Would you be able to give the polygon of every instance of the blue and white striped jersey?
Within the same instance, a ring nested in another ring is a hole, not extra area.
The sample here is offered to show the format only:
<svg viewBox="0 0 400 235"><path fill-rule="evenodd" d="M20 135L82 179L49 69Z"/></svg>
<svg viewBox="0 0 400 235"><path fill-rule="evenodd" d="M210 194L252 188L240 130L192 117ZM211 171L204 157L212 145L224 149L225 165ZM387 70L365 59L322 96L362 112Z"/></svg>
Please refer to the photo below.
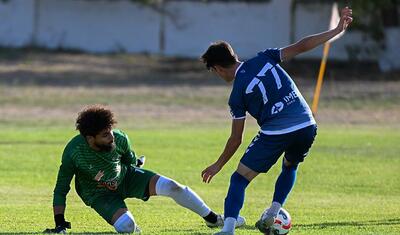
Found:
<svg viewBox="0 0 400 235"><path fill-rule="evenodd" d="M268 135L273 135L289 133L311 125L315 124L310 108L290 77L279 65L281 61L281 49L268 49L257 54L257 56L246 61L239 66L236 72L232 90L229 100L229 104L231 111L232 119L242 119L246 117L246 111L256 119L258 124L261 128L261 132Z"/></svg>

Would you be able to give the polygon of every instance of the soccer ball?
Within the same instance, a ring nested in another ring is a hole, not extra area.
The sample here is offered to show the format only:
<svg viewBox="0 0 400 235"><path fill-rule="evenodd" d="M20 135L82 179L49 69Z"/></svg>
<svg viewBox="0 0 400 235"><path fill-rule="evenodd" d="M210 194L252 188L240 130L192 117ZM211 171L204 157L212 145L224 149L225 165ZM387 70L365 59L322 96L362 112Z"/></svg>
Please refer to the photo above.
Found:
<svg viewBox="0 0 400 235"><path fill-rule="evenodd" d="M290 215L285 209L281 208L276 218L275 219L274 223L270 228L269 235L283 235L288 234L292 226L291 223L291 219Z"/></svg>

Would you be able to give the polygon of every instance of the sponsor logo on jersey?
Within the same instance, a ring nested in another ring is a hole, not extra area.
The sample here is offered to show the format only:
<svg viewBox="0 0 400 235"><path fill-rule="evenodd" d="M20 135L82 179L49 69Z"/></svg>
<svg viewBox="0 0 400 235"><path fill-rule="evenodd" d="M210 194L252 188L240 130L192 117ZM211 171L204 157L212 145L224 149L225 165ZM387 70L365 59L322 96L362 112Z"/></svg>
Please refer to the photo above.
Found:
<svg viewBox="0 0 400 235"><path fill-rule="evenodd" d="M99 171L98 172L94 178L95 181L99 182L104 175L104 171L101 170Z"/></svg>
<svg viewBox="0 0 400 235"><path fill-rule="evenodd" d="M117 190L118 186L118 183L116 178L113 179L109 180L108 180L104 182L101 182L100 185L107 188L108 189L112 191L113 191Z"/></svg>
<svg viewBox="0 0 400 235"><path fill-rule="evenodd" d="M289 105L296 101L296 100L298 97L297 93L295 92L297 91L291 91L290 93L283 98L286 103L286 105Z"/></svg>
<svg viewBox="0 0 400 235"><path fill-rule="evenodd" d="M282 102L278 102L276 103L272 106L271 113L272 114L276 114L282 111L284 107L284 103Z"/></svg>
<svg viewBox="0 0 400 235"><path fill-rule="evenodd" d="M104 175L104 171L100 170L96 175L94 178L94 180L98 182L98 183L97 187L105 187L110 190L115 191L118 187L118 180L117 182L118 176L115 177L111 179L105 181L101 181L101 177L102 179Z"/></svg>
<svg viewBox="0 0 400 235"><path fill-rule="evenodd" d="M288 106L295 102L297 100L298 96L296 92L297 91L292 91L285 96L284 95L283 100L286 103L281 102L281 101L274 104L271 109L271 114L276 114L282 111L286 104L286 106Z"/></svg>

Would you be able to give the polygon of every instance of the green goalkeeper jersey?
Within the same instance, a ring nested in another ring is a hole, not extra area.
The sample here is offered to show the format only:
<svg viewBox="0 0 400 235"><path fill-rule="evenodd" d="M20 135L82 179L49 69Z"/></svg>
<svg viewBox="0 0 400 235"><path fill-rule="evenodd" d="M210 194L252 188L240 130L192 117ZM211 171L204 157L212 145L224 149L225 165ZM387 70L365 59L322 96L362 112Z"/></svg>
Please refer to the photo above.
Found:
<svg viewBox="0 0 400 235"><path fill-rule="evenodd" d="M112 152L98 152L90 148L85 138L81 135L75 136L67 145L64 150L62 157L62 162L58 173L57 182L54 191L53 206L65 205L66 201L66 196L70 189L70 183L75 174L75 187L78 194L82 199L86 205L90 205L95 198L111 191L116 191L124 178L128 167L136 164L136 158L134 153L130 147L130 142L128 136L121 131L117 129L113 130L116 147Z"/></svg>

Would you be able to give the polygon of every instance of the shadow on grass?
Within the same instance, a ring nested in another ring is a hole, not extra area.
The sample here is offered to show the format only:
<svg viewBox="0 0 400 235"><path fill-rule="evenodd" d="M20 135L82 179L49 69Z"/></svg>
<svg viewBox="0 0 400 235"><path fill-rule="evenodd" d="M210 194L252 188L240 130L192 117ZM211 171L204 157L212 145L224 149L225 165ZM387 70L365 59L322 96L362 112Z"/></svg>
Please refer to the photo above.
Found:
<svg viewBox="0 0 400 235"><path fill-rule="evenodd" d="M323 223L307 224L293 224L298 228L318 228L339 227L345 227L362 226L366 226L387 225L399 225L400 223L400 218L396 219L375 220L363 221L348 221L328 222Z"/></svg>
<svg viewBox="0 0 400 235"><path fill-rule="evenodd" d="M199 232L195 232L191 230L185 229L187 230L181 230L178 229L174 230L168 230L162 233L165 234L172 234L177 233L181 234L185 233L183 234L198 235L208 235L212 234L210 232L206 233Z"/></svg>
<svg viewBox="0 0 400 235"><path fill-rule="evenodd" d="M400 225L400 218L397 219L374 220L364 221L346 221L318 223L310 224L294 224L294 226L300 229L303 228L318 228L341 227L365 226L388 225ZM166 233L182 233L196 235L207 235L211 233L206 233L197 232L192 229L181 229L178 228L174 229L165 229L161 232ZM114 232L86 232L82 233L69 233L67 234L82 235L87 235L94 234L92 235L111 234L117 234ZM17 232L13 233L5 232L0 232L0 235L23 234L23 235L34 234L44 234L39 232ZM257 230L253 225L246 225L238 229L241 230Z"/></svg>
<svg viewBox="0 0 400 235"><path fill-rule="evenodd" d="M92 234L94 235L98 235L105 234L103 235L112 234L118 234L115 232L91 232L79 233L75 233L69 232L66 234L83 235L88 235ZM18 232L14 233L0 232L0 235L7 235L20 234L24 235L33 234L43 234L45 233L37 232Z"/></svg>
<svg viewBox="0 0 400 235"><path fill-rule="evenodd" d="M172 233L171 234L175 233L197 235L209 235L210 233L211 232L204 233L206 232L197 232L196 230L192 229L181 229L177 228L175 229L162 229L164 230L160 232L163 233L168 234ZM76 233L72 232L68 232L67 234L78 235L92 235L90 234L96 235L100 235L105 234L103 235L115 234L119 234L115 232L80 232ZM9 232L0 232L0 235L12 235L16 234L27 235L33 234L31 235L39 234L43 234L45 233L37 232L17 232L13 233ZM217 232L217 230L214 231Z"/></svg>

